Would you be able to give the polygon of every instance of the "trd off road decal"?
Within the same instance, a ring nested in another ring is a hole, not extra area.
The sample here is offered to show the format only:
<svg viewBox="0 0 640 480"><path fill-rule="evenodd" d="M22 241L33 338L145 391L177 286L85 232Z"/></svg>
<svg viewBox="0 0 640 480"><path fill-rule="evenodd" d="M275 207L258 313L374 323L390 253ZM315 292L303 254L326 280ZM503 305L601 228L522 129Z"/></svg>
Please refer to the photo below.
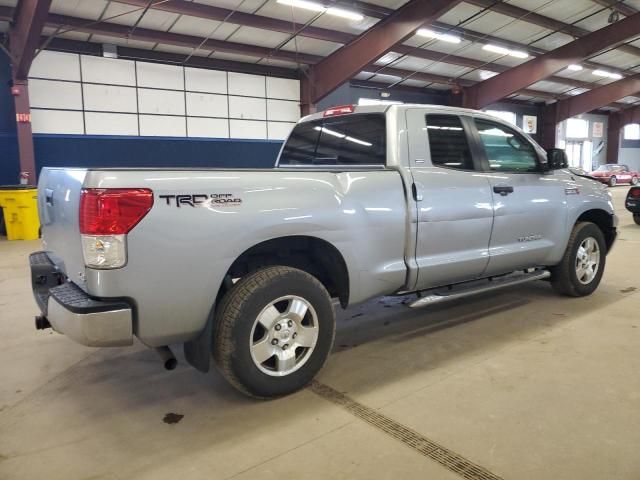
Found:
<svg viewBox="0 0 640 480"><path fill-rule="evenodd" d="M237 197L230 193L215 193L213 194L191 194L169 195L158 195L158 198L165 200L166 205L170 206L173 205L179 208L185 206L196 207L202 205L209 205L219 207L234 206L238 206L242 203L242 199Z"/></svg>

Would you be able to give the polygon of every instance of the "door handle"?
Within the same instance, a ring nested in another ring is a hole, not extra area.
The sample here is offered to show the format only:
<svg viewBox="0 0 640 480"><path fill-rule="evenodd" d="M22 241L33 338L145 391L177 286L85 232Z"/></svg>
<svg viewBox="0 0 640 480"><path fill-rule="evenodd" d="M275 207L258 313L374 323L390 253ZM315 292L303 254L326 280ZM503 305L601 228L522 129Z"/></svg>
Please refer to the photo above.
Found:
<svg viewBox="0 0 640 480"><path fill-rule="evenodd" d="M47 205L52 206L53 206L53 190L51 189L45 189L45 201Z"/></svg>
<svg viewBox="0 0 640 480"><path fill-rule="evenodd" d="M493 187L493 191L496 193L500 194L501 196L505 196L511 193L513 193L514 189L513 186L499 185L497 185Z"/></svg>
<svg viewBox="0 0 640 480"><path fill-rule="evenodd" d="M412 186L412 194L415 201L422 201L423 199L423 198L422 194L419 193L417 187L415 183L413 183Z"/></svg>

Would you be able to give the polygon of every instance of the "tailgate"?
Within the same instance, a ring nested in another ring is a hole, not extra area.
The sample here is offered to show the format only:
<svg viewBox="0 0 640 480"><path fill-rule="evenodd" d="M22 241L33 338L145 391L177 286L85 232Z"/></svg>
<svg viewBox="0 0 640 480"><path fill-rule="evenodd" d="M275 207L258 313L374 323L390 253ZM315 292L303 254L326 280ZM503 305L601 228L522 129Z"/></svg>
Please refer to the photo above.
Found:
<svg viewBox="0 0 640 480"><path fill-rule="evenodd" d="M46 168L42 170L38 184L38 208L42 226L42 237L44 249L58 268L68 276L70 280L79 285L84 285L84 264L79 226L79 206L80 196L87 170L83 169L55 168Z"/></svg>

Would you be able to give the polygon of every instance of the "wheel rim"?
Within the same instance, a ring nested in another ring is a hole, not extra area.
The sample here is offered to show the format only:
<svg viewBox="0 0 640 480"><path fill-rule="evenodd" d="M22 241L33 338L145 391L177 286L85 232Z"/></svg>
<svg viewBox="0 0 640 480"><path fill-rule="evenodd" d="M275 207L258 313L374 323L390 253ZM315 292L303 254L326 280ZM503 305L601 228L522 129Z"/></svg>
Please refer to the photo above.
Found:
<svg viewBox="0 0 640 480"><path fill-rule="evenodd" d="M287 295L270 302L259 314L253 324L250 341L250 351L252 359L257 368L267 375L276 376L285 376L294 372L303 366L310 357L314 350L318 339L318 317L313 307L308 301L301 297L293 295Z"/></svg>
<svg viewBox="0 0 640 480"><path fill-rule="evenodd" d="M586 237L581 243L577 251L575 267L577 279L580 283L585 285L591 283L598 272L600 260L600 248L594 237Z"/></svg>
<svg viewBox="0 0 640 480"><path fill-rule="evenodd" d="M637 185L638 183L638 179L637 177L633 177L631 181L632 185Z"/></svg>
<svg viewBox="0 0 640 480"><path fill-rule="evenodd" d="M610 180L610 182L611 186L615 186L617 182L616 178L614 177L613 176Z"/></svg>

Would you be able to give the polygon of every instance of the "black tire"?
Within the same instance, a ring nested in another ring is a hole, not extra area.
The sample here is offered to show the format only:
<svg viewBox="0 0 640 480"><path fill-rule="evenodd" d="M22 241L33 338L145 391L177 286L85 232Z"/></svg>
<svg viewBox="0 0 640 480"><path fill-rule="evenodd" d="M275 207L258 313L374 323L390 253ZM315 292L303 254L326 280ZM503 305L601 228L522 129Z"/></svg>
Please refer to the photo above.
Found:
<svg viewBox="0 0 640 480"><path fill-rule="evenodd" d="M286 395L301 389L311 382L324 364L332 348L335 334L335 315L329 294L323 285L313 276L301 270L283 266L264 267L247 275L237 282L225 295L216 311L216 320L217 324L213 346L214 358L219 369L226 379L236 388L247 395L258 398L271 398ZM297 370L282 376L273 376L261 370L253 359L250 346L255 340L254 326L261 312L273 302L285 296L295 296L304 299L312 308L307 311L315 313L318 329L316 344L308 352L308 357Z"/></svg>
<svg viewBox="0 0 640 480"><path fill-rule="evenodd" d="M637 185L639 181L637 176L636 178L635 176L633 177L632 177L631 181L631 185L635 186L636 185Z"/></svg>
<svg viewBox="0 0 640 480"><path fill-rule="evenodd" d="M579 222L574 227L570 236L565 253L560 263L551 269L551 282L555 291L566 296L579 297L589 295L595 291L599 284L605 269L606 259L606 243L602 231L594 224L590 222ZM590 237L596 240L600 254L598 267L594 277L587 283L583 283L578 279L578 275L576 271L577 258L579 248L583 241Z"/></svg>
<svg viewBox="0 0 640 480"><path fill-rule="evenodd" d="M608 184L610 187L615 187L617 183L617 178L614 176L610 177Z"/></svg>
<svg viewBox="0 0 640 480"><path fill-rule="evenodd" d="M640 213L634 213L633 215L633 219L636 224L639 225L640 225Z"/></svg>

